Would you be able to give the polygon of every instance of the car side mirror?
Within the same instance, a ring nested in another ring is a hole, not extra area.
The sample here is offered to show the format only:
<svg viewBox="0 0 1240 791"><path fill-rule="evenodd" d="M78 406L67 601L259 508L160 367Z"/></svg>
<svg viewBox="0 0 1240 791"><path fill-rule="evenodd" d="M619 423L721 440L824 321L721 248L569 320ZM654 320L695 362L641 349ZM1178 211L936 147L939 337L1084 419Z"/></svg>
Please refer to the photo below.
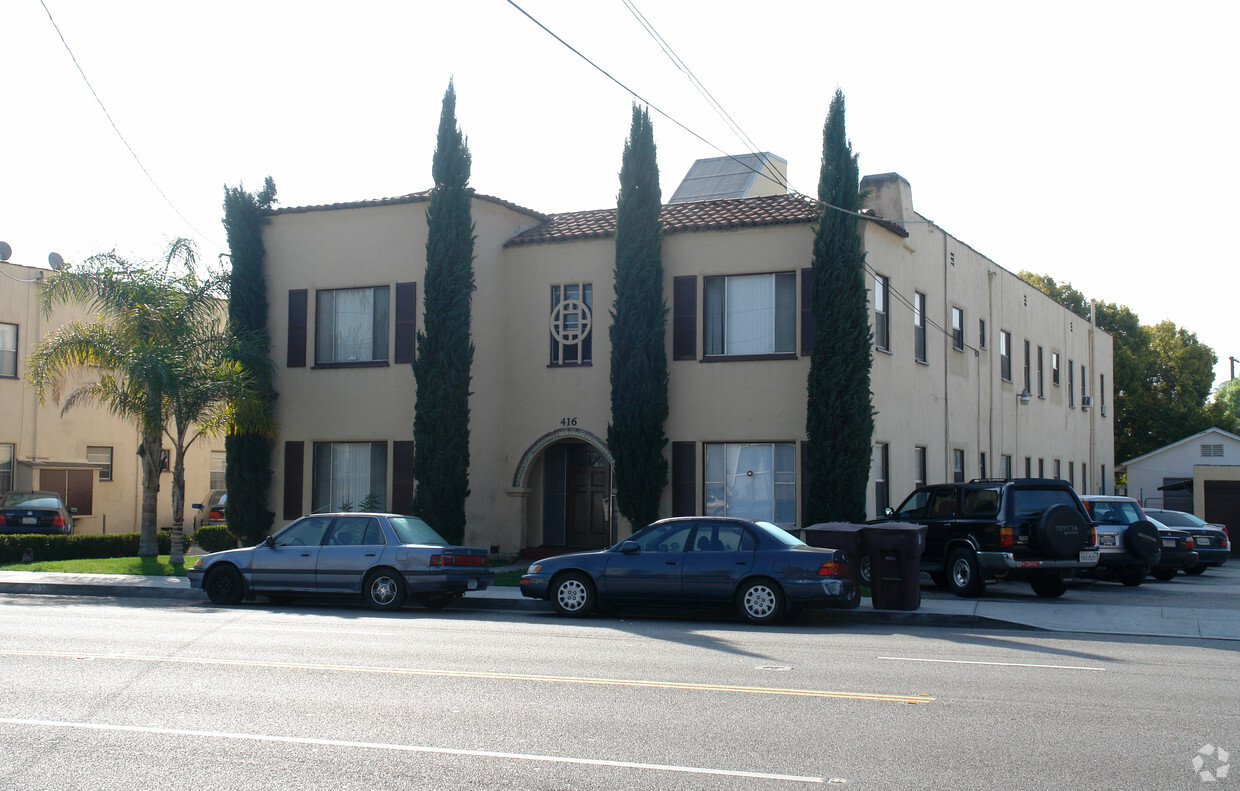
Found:
<svg viewBox="0 0 1240 791"><path fill-rule="evenodd" d="M269 548L275 548L275 543L273 536L267 536L264 540L263 544Z"/></svg>
<svg viewBox="0 0 1240 791"><path fill-rule="evenodd" d="M199 511L203 510L204 505L200 503L196 503L191 505L191 508Z"/></svg>
<svg viewBox="0 0 1240 791"><path fill-rule="evenodd" d="M884 514L886 518L891 518L895 516L895 509L889 506L884 509Z"/></svg>
<svg viewBox="0 0 1240 791"><path fill-rule="evenodd" d="M622 542L619 548L620 551L625 554L633 554L641 551L641 546L635 541L631 540L627 540Z"/></svg>
<svg viewBox="0 0 1240 791"><path fill-rule="evenodd" d="M77 507L69 507L67 510L72 514L77 514L79 510Z"/></svg>

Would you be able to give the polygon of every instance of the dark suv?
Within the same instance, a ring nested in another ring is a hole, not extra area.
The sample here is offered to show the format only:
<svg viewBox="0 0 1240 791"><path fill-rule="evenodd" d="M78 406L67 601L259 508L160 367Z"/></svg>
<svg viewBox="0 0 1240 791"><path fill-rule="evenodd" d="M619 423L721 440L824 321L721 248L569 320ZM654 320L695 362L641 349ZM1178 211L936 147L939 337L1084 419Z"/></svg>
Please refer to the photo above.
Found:
<svg viewBox="0 0 1240 791"><path fill-rule="evenodd" d="M1061 596L1078 571L1096 566L1099 555L1092 523L1079 497L1067 482L1055 479L1023 479L1019 480L975 480L968 483L942 484L918 488L896 509L888 509L888 520L912 522L928 526L921 567L936 583L963 597L979 597L987 583L1002 580L1028 580L1038 596L1052 598Z"/></svg>

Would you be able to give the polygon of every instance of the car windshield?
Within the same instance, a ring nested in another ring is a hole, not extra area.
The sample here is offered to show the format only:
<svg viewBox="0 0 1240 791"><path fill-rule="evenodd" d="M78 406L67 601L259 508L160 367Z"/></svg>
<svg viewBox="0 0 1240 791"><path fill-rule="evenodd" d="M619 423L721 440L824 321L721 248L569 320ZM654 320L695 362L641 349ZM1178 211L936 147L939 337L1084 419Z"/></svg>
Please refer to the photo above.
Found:
<svg viewBox="0 0 1240 791"><path fill-rule="evenodd" d="M424 521L416 517L389 517L388 520L401 544L434 545L445 546L450 544Z"/></svg>
<svg viewBox="0 0 1240 791"><path fill-rule="evenodd" d="M778 541L788 546L803 546L805 543L782 528L772 523L758 520L755 524L764 531Z"/></svg>
<svg viewBox="0 0 1240 791"><path fill-rule="evenodd" d="M1207 526L1207 523L1191 514L1174 511L1155 511L1151 513L1162 523L1166 525L1178 527L1202 527Z"/></svg>
<svg viewBox="0 0 1240 791"><path fill-rule="evenodd" d="M5 495L0 507L54 508L59 509L62 505L58 497L54 495L31 493L10 493Z"/></svg>
<svg viewBox="0 0 1240 791"><path fill-rule="evenodd" d="M1080 507L1070 491L1062 488L1013 488L1010 493L1013 500L1013 513L1016 519L1024 519L1037 516L1047 509L1057 505L1069 505L1075 509Z"/></svg>
<svg viewBox="0 0 1240 791"><path fill-rule="evenodd" d="M1091 512L1095 521L1105 524L1127 525L1145 518L1135 502L1121 501L1092 501Z"/></svg>

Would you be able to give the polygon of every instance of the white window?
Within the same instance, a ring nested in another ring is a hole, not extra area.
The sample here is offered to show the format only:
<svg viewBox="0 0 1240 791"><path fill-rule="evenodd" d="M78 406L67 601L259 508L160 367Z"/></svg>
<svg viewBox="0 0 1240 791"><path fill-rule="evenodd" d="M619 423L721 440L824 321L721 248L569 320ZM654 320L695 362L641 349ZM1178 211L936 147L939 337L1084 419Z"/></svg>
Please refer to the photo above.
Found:
<svg viewBox="0 0 1240 791"><path fill-rule="evenodd" d="M874 287L875 327L875 341L876 347L882 350L890 350L890 345L889 278L883 275L876 274Z"/></svg>
<svg viewBox="0 0 1240 791"><path fill-rule="evenodd" d="M314 443L314 471L312 505L312 511L361 510L384 510L385 504L387 469L387 448L385 442L351 442L347 443Z"/></svg>
<svg viewBox="0 0 1240 791"><path fill-rule="evenodd" d="M88 463L98 465L98 480L101 482L113 481L112 469L113 455L113 448L109 446L87 446L86 451L86 459Z"/></svg>
<svg viewBox="0 0 1240 791"><path fill-rule="evenodd" d="M781 525L793 525L796 518L795 443L706 443L705 448L705 516L726 516L769 521Z"/></svg>
<svg viewBox="0 0 1240 791"><path fill-rule="evenodd" d="M924 446L915 446L914 453L914 488L919 488L926 485L927 473L927 448Z"/></svg>
<svg viewBox="0 0 1240 791"><path fill-rule="evenodd" d="M1000 475L1005 481L1012 478L1011 472L1012 460L1011 455L1003 454L1000 460Z"/></svg>
<svg viewBox="0 0 1240 791"><path fill-rule="evenodd" d="M926 302L926 295L915 291L913 305L914 341L915 359L920 362L927 362L926 337L926 318L925 314Z"/></svg>
<svg viewBox="0 0 1240 791"><path fill-rule="evenodd" d="M889 505L889 447L887 443L877 443L874 447L875 511L876 517L881 517L885 515L885 510Z"/></svg>
<svg viewBox="0 0 1240 791"><path fill-rule="evenodd" d="M209 489L218 490L226 489L226 451L212 451L210 461L210 470Z"/></svg>
<svg viewBox="0 0 1240 791"><path fill-rule="evenodd" d="M709 356L790 354L795 353L797 311L796 296L796 277L794 273L778 273L724 277L709 277L704 279L704 353Z"/></svg>
<svg viewBox="0 0 1240 791"><path fill-rule="evenodd" d="M588 364L592 362L592 284L588 283L555 284L551 288L551 311L550 320L551 366Z"/></svg>
<svg viewBox="0 0 1240 791"><path fill-rule="evenodd" d="M1058 352L1052 352L1051 357L1051 381L1054 386L1059 387L1061 383L1060 374L1060 356Z"/></svg>
<svg viewBox="0 0 1240 791"><path fill-rule="evenodd" d="M1001 376L1002 380L1010 382L1012 378L1011 363L1011 336L1010 332L1001 330L1000 335L1000 346Z"/></svg>
<svg viewBox="0 0 1240 791"><path fill-rule="evenodd" d="M15 446L12 444L0 444L0 495L12 490L13 486L14 464Z"/></svg>
<svg viewBox="0 0 1240 791"><path fill-rule="evenodd" d="M964 350L964 312L962 308L957 307L953 307L951 311L952 331L952 344L954 349L959 350Z"/></svg>
<svg viewBox="0 0 1240 791"><path fill-rule="evenodd" d="M965 478L964 459L964 451L961 449L953 449L952 453L953 473L953 482L964 482Z"/></svg>
<svg viewBox="0 0 1240 791"><path fill-rule="evenodd" d="M0 323L0 377L17 378L17 349L18 327L14 324Z"/></svg>
<svg viewBox="0 0 1240 791"><path fill-rule="evenodd" d="M389 286L380 287L331 290L321 290L316 293L316 332L315 355L316 364L343 364L388 361Z"/></svg>

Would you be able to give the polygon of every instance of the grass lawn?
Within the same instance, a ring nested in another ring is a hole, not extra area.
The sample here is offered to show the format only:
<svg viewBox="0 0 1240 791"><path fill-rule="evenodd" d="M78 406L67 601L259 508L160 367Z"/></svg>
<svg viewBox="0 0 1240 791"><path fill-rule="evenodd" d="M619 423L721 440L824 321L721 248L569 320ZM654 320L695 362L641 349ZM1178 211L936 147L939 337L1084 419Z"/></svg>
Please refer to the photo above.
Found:
<svg viewBox="0 0 1240 791"><path fill-rule="evenodd" d="M1 570L71 573L143 575L164 576L186 576L188 568L192 567L197 558L187 554L184 565L169 565L169 556L164 555L156 558L127 557L66 560L0 565Z"/></svg>

